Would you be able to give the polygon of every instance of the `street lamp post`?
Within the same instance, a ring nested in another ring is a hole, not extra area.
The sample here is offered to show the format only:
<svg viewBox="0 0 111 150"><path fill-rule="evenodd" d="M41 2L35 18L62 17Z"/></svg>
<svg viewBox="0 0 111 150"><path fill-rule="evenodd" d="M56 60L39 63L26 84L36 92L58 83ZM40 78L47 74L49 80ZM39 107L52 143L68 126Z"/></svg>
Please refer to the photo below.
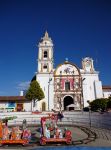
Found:
<svg viewBox="0 0 111 150"><path fill-rule="evenodd" d="M49 99L50 101L49 96L49 89L50 83L52 80L52 78L49 78L48 85L48 112L49 110Z"/></svg>
<svg viewBox="0 0 111 150"><path fill-rule="evenodd" d="M82 98L81 101L83 104L82 108L83 106L82 111L82 113L84 108L84 104L83 91L83 81L87 78L83 78L81 81L81 86L82 90L81 88L82 92L81 94Z"/></svg>
<svg viewBox="0 0 111 150"><path fill-rule="evenodd" d="M48 112L49 110L49 86L50 82L48 82Z"/></svg>
<svg viewBox="0 0 111 150"><path fill-rule="evenodd" d="M91 123L92 125L91 120L91 109L90 102L88 100L87 102L89 105L89 126L91 129Z"/></svg>
<svg viewBox="0 0 111 150"><path fill-rule="evenodd" d="M73 85L72 87L73 89L73 104L75 104L74 97L74 89L75 91L74 84L74 69L72 72L73 79L73 83L72 81ZM74 109L75 109L75 108L74 107Z"/></svg>
<svg viewBox="0 0 111 150"><path fill-rule="evenodd" d="M89 125L91 129L91 107L89 105Z"/></svg>
<svg viewBox="0 0 111 150"><path fill-rule="evenodd" d="M60 93L59 104L60 112L61 110L62 105L61 100L62 92L61 79L62 75L62 71L60 71L60 87L59 85Z"/></svg>

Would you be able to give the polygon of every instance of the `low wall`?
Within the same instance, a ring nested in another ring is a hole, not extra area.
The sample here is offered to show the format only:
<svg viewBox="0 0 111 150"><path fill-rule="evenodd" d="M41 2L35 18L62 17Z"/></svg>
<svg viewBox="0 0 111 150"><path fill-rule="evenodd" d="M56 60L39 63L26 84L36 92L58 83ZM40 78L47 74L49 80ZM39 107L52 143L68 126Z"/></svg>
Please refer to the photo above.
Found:
<svg viewBox="0 0 111 150"><path fill-rule="evenodd" d="M27 120L27 124L33 125L38 124L40 124L40 121L41 117L46 116L48 116L50 112L44 112L40 113L38 112L34 113L30 112L7 112L3 113L0 113L0 117L1 119L7 117L11 117L15 116L18 118L11 120L9 120L8 123L10 125L22 125L23 120L26 119Z"/></svg>
<svg viewBox="0 0 111 150"><path fill-rule="evenodd" d="M94 113L94 112L89 114L89 112L63 112L64 116L64 119L63 117L62 122L57 122L60 124L71 124L82 125L96 127L100 128L111 129L111 113L106 113L102 114L98 113ZM49 113L53 113L51 112L41 112L43 113L36 112L36 114L34 114L31 112L6 112L8 113L4 112L6 113L0 113L0 118L3 118L13 116L17 116L17 118L13 120L11 120L7 123L10 125L22 125L22 121L25 119L26 119L28 124L31 125L41 124L40 123L40 121L41 117L46 116L48 116Z"/></svg>

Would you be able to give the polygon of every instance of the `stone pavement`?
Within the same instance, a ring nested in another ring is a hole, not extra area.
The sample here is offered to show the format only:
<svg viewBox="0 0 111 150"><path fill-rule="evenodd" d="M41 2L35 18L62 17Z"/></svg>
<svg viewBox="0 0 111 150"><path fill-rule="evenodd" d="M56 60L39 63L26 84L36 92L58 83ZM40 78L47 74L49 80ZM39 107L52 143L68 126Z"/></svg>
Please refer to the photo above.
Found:
<svg viewBox="0 0 111 150"><path fill-rule="evenodd" d="M111 141L111 130L104 129L96 128L92 128L90 129L96 133L98 138L101 139L102 139L106 140Z"/></svg>
<svg viewBox="0 0 111 150"><path fill-rule="evenodd" d="M95 140L96 141L94 141L87 143L87 146L89 146L96 147L94 146L99 147L110 147L111 150L111 131L106 129L92 128L91 129L92 131L96 133L97 137ZM84 146L86 146L85 144Z"/></svg>

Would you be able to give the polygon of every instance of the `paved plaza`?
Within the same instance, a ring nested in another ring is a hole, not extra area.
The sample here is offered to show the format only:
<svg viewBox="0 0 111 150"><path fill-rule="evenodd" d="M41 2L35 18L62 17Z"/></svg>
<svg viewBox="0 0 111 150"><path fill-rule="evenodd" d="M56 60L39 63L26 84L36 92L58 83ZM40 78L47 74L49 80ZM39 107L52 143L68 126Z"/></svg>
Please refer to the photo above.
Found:
<svg viewBox="0 0 111 150"><path fill-rule="evenodd" d="M111 121L110 119L111 113L106 113L102 114L98 113L93 113L91 114L91 118L89 118L89 113L76 112L72 112L68 113L69 112L64 112L64 117L62 121L63 122L58 121L58 125L62 130L66 127L72 131L72 147L79 147L77 146L84 147L99 147L111 147ZM26 146L24 147L20 145L13 146L13 145L8 146L6 145L1 147L0 150L5 149L24 149L28 149L45 148L42 146L40 146L39 141L40 137L40 133L38 132L40 127L40 123L37 123L35 119L33 123L32 121L32 124L27 124L29 125L28 128L30 128L32 133L32 137L30 143ZM64 144L49 144L45 147L51 148L52 146L56 147L58 146L63 147L65 146L63 145L68 146ZM33 115L33 118L37 118L37 115ZM90 123L91 120L91 125ZM15 125L17 125L16 123ZM19 121L19 118L18 119ZM17 124L17 121L16 122Z"/></svg>

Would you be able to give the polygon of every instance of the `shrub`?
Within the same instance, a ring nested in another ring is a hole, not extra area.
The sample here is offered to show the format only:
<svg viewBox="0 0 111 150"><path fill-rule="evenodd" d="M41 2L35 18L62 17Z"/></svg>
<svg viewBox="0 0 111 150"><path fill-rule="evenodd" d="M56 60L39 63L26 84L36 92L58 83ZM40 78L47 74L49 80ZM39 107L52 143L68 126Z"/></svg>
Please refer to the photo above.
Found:
<svg viewBox="0 0 111 150"><path fill-rule="evenodd" d="M99 111L97 110L104 112L107 108L107 99L105 98L100 98L102 99L97 99L91 102L90 101L91 110L94 111Z"/></svg>
<svg viewBox="0 0 111 150"><path fill-rule="evenodd" d="M89 111L89 107L84 107L83 110L84 111L88 112Z"/></svg>

